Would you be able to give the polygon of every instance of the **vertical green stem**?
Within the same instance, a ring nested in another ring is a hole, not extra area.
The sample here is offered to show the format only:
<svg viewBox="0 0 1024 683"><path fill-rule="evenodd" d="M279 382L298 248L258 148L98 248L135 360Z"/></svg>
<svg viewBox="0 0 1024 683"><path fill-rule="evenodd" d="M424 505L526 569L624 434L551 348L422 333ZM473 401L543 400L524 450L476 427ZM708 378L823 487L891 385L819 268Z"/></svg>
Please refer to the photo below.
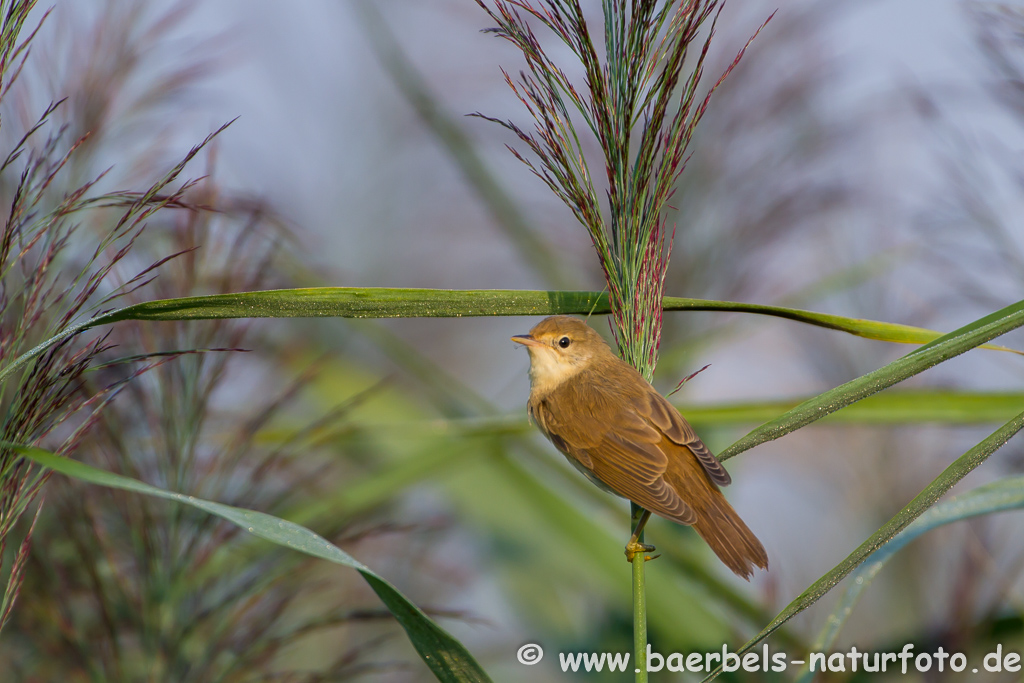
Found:
<svg viewBox="0 0 1024 683"><path fill-rule="evenodd" d="M647 644L647 617L645 571L645 552L635 553L632 560L632 586L633 600L635 683L644 683L648 681L646 656ZM634 530L644 510L635 503L631 503L631 531ZM639 543L643 543L644 537L643 531L637 539Z"/></svg>

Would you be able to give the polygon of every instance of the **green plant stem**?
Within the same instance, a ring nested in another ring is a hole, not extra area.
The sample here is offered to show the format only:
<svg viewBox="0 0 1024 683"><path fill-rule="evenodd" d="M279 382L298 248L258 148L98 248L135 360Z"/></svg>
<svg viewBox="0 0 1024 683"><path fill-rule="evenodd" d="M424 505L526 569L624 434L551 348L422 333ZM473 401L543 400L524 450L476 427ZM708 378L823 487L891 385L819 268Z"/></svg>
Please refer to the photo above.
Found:
<svg viewBox="0 0 1024 683"><path fill-rule="evenodd" d="M647 641L647 615L645 569L646 557L643 552L634 554L632 561L632 584L634 629L635 677L636 683L644 683L648 682L646 657ZM643 512L643 508L631 502L631 531L635 531L636 526ZM637 540L641 544L645 539L642 531Z"/></svg>

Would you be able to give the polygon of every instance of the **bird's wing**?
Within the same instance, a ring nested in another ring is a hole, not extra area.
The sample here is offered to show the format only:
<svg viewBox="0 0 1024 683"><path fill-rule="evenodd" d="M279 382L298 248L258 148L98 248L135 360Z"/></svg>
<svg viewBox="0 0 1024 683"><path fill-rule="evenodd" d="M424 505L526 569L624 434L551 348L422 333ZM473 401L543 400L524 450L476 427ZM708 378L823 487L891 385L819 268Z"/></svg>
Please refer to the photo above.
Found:
<svg viewBox="0 0 1024 683"><path fill-rule="evenodd" d="M731 484L731 477L720 462L710 451L697 435L690 424L682 417L677 409L652 388L643 398L635 401L638 412L671 441L689 449L698 460L709 477L716 485L725 486Z"/></svg>
<svg viewBox="0 0 1024 683"><path fill-rule="evenodd" d="M591 421L591 428L595 423L598 428L582 429L578 421L570 419L559 410L557 400L542 400L531 405L532 413L542 429L559 449L593 474L595 478L616 493L655 513L683 524L693 524L697 519L693 511L663 477L668 466L668 458L659 446L663 439L662 435L624 402L604 404L600 420Z"/></svg>

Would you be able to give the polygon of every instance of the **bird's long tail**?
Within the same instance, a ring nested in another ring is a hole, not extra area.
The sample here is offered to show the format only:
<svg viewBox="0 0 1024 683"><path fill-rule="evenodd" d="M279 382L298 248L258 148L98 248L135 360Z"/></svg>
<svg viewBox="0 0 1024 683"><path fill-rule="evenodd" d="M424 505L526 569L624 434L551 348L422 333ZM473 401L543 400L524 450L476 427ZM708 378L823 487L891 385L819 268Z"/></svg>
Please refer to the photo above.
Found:
<svg viewBox="0 0 1024 683"><path fill-rule="evenodd" d="M694 456L670 459L670 465L665 475L668 482L693 510L697 518L693 527L723 562L736 574L749 580L755 566L764 569L768 567L768 556L762 544L739 516L716 485L711 482Z"/></svg>

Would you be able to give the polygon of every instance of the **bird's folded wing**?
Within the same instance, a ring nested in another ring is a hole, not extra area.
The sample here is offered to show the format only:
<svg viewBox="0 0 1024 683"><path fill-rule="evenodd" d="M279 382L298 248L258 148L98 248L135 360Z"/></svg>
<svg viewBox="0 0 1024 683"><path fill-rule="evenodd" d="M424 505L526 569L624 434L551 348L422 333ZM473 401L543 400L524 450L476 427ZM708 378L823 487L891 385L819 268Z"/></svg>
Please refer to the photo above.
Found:
<svg viewBox="0 0 1024 683"><path fill-rule="evenodd" d="M618 435L609 433L599 446L588 450L588 454L592 462L594 474L610 488L644 508L683 524L693 524L696 520L695 513L674 488L668 484L663 475L667 466L667 455L655 444L621 439Z"/></svg>
<svg viewBox="0 0 1024 683"><path fill-rule="evenodd" d="M592 472L595 477L614 492L657 514L673 519L684 524L692 524L697 520L694 512L663 478L668 465L668 457L659 446L663 439L661 434L633 411L625 410L609 417L596 429L582 430L576 422L564 418L554 405L541 401L534 408L535 417L557 447Z"/></svg>
<svg viewBox="0 0 1024 683"><path fill-rule="evenodd" d="M659 394L653 390L647 393L646 401L637 406L638 410L659 430L673 442L689 449L699 461L711 480L722 487L731 484L731 477L720 462L710 451L697 435L690 424L683 418L675 407Z"/></svg>

